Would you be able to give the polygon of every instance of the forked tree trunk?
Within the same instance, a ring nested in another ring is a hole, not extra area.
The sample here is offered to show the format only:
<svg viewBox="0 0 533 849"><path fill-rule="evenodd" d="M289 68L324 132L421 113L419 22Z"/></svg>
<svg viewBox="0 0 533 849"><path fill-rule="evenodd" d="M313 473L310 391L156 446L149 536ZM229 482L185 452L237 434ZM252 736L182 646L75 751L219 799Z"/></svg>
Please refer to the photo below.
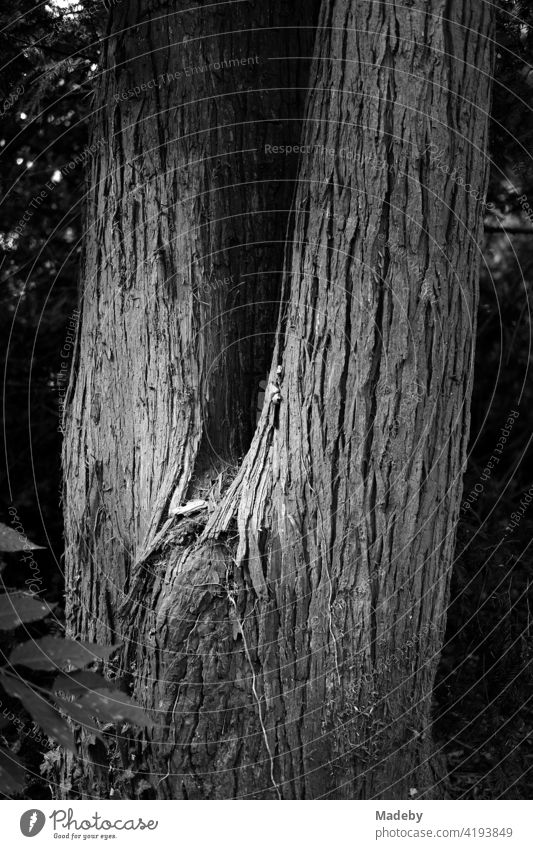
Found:
<svg viewBox="0 0 533 849"><path fill-rule="evenodd" d="M183 406L184 393L205 386L206 352L216 347L210 332L200 328L195 345L183 347L193 335L182 293L171 301L160 290L179 264L179 248L171 241L170 260L156 283L139 269L135 289L154 294L135 341L120 329L126 348L107 361L96 316L113 299L116 285L96 263L97 246L89 235L87 280L94 287L84 316L78 384L66 449L68 565L72 579L82 543L94 541L92 568L81 572L81 599L98 615L105 610L98 573L124 575L97 518L90 514L90 491L77 483L83 464L75 434L80 425L86 445L96 438L108 513L130 516L128 541L145 542L131 576L129 598L121 610L122 631L131 637L125 659L134 671L136 697L156 712L160 725L146 754L157 796L177 798L406 798L443 796L431 734L431 693L441 645L468 432L481 208L468 184L482 196L486 178L485 154L491 71L490 12L488 4L416 0L407 7L342 0L322 0L303 133L293 227L288 240L284 296L270 372L273 385L251 445L230 488L213 509L199 539L181 519L161 529L163 511L178 480L183 498L202 457L186 437L185 422L212 422L227 389L212 404ZM117 409L105 428L91 424L86 394L93 376L84 364L91 348ZM149 381L132 380L142 415L132 420L132 437L121 437L127 420L121 376L130 375L149 375ZM103 238L131 232L123 203L114 230L103 206ZM274 125L250 131L258 146L286 144ZM171 205L180 202L181 176L159 180ZM140 434L148 447L140 463L126 454ZM97 634L83 614L70 617L82 637ZM178 317L174 334L163 331L165 346L158 344L163 317ZM267 174L279 176L283 156L272 149ZM188 219L175 230L191 230L198 208L173 214ZM236 379L230 362L221 364L222 387ZM228 231L216 229L216 251L227 247ZM179 351L185 356L174 379L168 369ZM138 137L123 126L123 144ZM120 315L106 325L116 336ZM122 526L112 514L107 533ZM441 162L453 163L455 174L446 174ZM234 457L231 439L222 456ZM269 253L260 269L272 268Z"/></svg>
<svg viewBox="0 0 533 849"><path fill-rule="evenodd" d="M294 193L295 159L266 160L264 144L275 133L288 142L299 137L308 74L305 62L286 57L309 55L317 3L298 0L289 7L281 0L253 6L248 3L179 3L179 11L156 13L148 0L135 0L115 7L96 104L93 137L107 142L93 165L88 207L82 298L83 313L75 387L65 422L64 448L67 599L72 632L108 642L118 638L116 611L128 591L131 564L138 560L173 503L204 495L216 478L231 478L250 441L255 425L258 383L267 373L273 348L288 214Z"/></svg>

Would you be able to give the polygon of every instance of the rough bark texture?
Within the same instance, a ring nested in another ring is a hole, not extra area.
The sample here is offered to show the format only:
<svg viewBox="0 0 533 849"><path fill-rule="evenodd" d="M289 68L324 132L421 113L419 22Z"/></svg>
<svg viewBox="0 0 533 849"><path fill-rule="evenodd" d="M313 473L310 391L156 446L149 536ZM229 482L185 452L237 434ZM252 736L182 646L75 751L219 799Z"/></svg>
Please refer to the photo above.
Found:
<svg viewBox="0 0 533 849"><path fill-rule="evenodd" d="M128 589L131 568L160 527L172 498L176 504L204 493L218 476L229 476L249 445L254 426L258 382L267 373L274 342L287 218L294 191L295 161L281 158L271 164L264 155L264 142L275 132L288 139L298 137L307 78L305 64L285 57L309 55L315 2L235 3L180 3L179 11L171 13L144 0L135 0L115 7L97 99L93 137L107 142L92 168L82 295L83 313L75 387L66 420L64 448L67 596L71 631L108 642L121 637L116 631L116 610Z"/></svg>
<svg viewBox="0 0 533 849"><path fill-rule="evenodd" d="M135 695L155 712L160 724L144 760L153 772L155 793L162 798L410 798L443 796L431 737L431 693L442 637L468 432L481 205L460 185L459 177L483 194L491 69L490 9L484 4L419 0L399 7L380 3L323 0L316 40L284 286L284 301L270 370L271 382L279 381L280 402L268 394L256 434L232 485L211 512L200 536L198 523L176 522L145 550L138 561L128 603L121 609L125 627L131 628L126 658L135 674ZM142 465L128 466L137 500L142 492L143 468L152 477L139 502L126 492L111 493L109 503L124 512L135 509L139 541L188 465L194 463L182 424L168 416L142 418L146 443ZM169 372L168 340L165 352L133 340L129 359L118 351L105 368L119 369L121 375L153 365L157 399L194 421L202 405L185 409L172 394L205 379L201 346L179 365L183 372L174 383ZM80 363L91 346L102 352L95 318L85 317ZM70 520L77 540L93 541L92 528L77 525L74 511L84 504L78 489ZM158 333L155 315L167 300L157 291L143 333ZM78 384L78 418L87 434L89 409ZM258 145L287 143L271 123ZM95 566L82 577L86 603L95 591ZM72 469L79 443L67 447L67 477L79 487ZM121 430L112 437L103 433L102 445L116 447ZM102 456L110 486L117 468ZM272 154L268 174L288 158ZM189 338L183 326L176 332L176 346ZM453 163L457 174L446 174L441 163ZM105 379L113 394L117 372ZM92 631L81 617L80 634ZM174 425L182 441L169 439Z"/></svg>

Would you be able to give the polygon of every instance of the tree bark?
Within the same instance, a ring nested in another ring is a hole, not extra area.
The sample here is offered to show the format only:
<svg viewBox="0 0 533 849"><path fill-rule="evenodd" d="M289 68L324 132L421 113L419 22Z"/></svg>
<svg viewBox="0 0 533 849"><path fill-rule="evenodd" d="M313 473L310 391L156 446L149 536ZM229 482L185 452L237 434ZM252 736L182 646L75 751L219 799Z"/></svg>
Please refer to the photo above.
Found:
<svg viewBox="0 0 533 849"><path fill-rule="evenodd" d="M149 0L137 0L114 8L96 102L93 142L106 141L93 163L88 207L78 362L64 426L65 520L68 620L72 633L108 642L118 639L116 611L130 587L130 571L161 527L171 504L206 496L213 484L230 480L253 435L259 381L267 373L274 341L288 212L294 191L295 159L267 160L263 148L274 127L283 139L298 138L307 76L304 62L286 57L309 55L316 4L298 0L290 9L280 0L251 8L249 3L181 3L179 12L158 11Z"/></svg>
<svg viewBox="0 0 533 849"><path fill-rule="evenodd" d="M481 205L465 183L483 195L486 185L486 142L492 56L490 10L486 4L416 0L407 7L323 0L315 43L283 293L265 406L252 443L229 489L219 499L199 537L183 519L160 528L163 510L183 468L193 469L199 457L182 439L186 429L169 415L142 419L148 452L140 467L127 466L135 496L113 492L113 510L140 512L137 541L156 526L160 534L141 547L121 621L132 636L124 659L133 671L136 696L159 717L159 725L144 758L161 798L441 798L445 791L431 735L431 695L442 639L467 442L474 341ZM203 386L204 360L189 349L177 384L168 375L169 354L157 349L147 360L159 369L157 392L174 411L176 386ZM269 173L276 174L283 157L273 148L286 142L271 124L260 143L270 145ZM84 319L80 364L92 346L101 351L94 318ZM71 430L66 451L68 480L79 450ZM94 597L95 566L81 580L86 601ZM213 422L200 404L180 415ZM116 486L117 468L100 456L111 486ZM78 382L78 419L87 422L88 414ZM142 470L155 462L149 488L142 490ZM140 365L138 341L124 362ZM93 633L83 616L75 621L79 634ZM103 438L102 445L117 445L121 430ZM176 456L172 474L166 468L171 444ZM84 525L74 538L87 541L91 529ZM88 496L73 499L86 516ZM115 391L116 371L107 383Z"/></svg>

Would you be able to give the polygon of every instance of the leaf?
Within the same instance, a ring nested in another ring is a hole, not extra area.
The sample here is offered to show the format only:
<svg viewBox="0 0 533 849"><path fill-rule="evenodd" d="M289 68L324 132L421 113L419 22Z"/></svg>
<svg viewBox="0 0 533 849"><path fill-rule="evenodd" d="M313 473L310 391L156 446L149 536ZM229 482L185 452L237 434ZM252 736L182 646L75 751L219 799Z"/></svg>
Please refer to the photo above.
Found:
<svg viewBox="0 0 533 849"><path fill-rule="evenodd" d="M110 681L98 673L85 670L61 675L56 677L52 688L54 692L65 692L73 695L80 696L85 694L89 691L106 689L114 689L117 685L117 681Z"/></svg>
<svg viewBox="0 0 533 849"><path fill-rule="evenodd" d="M35 544L30 541L24 536L17 531L2 523L0 523L0 551L9 552L14 552L26 550L31 550L44 549L44 547Z"/></svg>
<svg viewBox="0 0 533 849"><path fill-rule="evenodd" d="M140 706L136 704L125 694L117 690L111 691L100 691L96 690L83 696L80 700L80 704L100 719L104 721L116 722L120 720L127 720L134 724L149 727L153 724L145 710Z"/></svg>
<svg viewBox="0 0 533 849"><path fill-rule="evenodd" d="M5 676L2 680L3 687L9 694L19 699L25 708L32 717L36 724L40 726L43 731L65 748L77 754L72 731L57 709L45 698L36 692L24 681Z"/></svg>
<svg viewBox="0 0 533 849"><path fill-rule="evenodd" d="M55 701L56 706L80 726L105 743L105 741L95 724L94 718L88 711L81 707L76 703L57 697Z"/></svg>
<svg viewBox="0 0 533 849"><path fill-rule="evenodd" d="M15 755L0 746L0 786L4 794L9 796L18 795L23 791L25 784L25 770L21 761Z"/></svg>
<svg viewBox="0 0 533 849"><path fill-rule="evenodd" d="M42 619L51 613L53 609L45 602L29 593L19 591L0 595L0 630L10 630L23 623L36 621Z"/></svg>
<svg viewBox="0 0 533 849"><path fill-rule="evenodd" d="M13 665L22 665L35 670L48 671L65 667L76 669L85 667L99 659L108 659L118 646L104 647L94 644L69 639L47 636L39 640L26 642L16 647L11 654L9 660Z"/></svg>

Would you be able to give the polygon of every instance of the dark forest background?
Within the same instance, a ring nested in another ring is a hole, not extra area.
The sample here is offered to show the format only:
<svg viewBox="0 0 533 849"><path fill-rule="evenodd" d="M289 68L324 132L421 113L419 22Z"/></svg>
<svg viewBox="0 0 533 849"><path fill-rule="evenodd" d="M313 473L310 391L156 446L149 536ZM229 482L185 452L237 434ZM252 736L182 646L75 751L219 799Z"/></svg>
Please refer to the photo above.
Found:
<svg viewBox="0 0 533 849"><path fill-rule="evenodd" d="M531 798L533 775L533 718L531 544L533 528L532 457L533 385L530 378L533 268L533 11L528 2L499 2L491 146L491 178L485 214L484 262L480 284L476 366L469 465L466 474L446 643L442 658L435 706L436 730L448 759L452 794L458 798ZM77 286L82 243L87 164L91 155L88 131L101 42L106 30L107 9L101 0L63 7L13 0L0 15L0 295L4 460L1 471L0 522L16 528L44 549L33 551L41 597L56 606L53 627L58 630L63 602L60 403L74 349L67 346L78 301ZM34 776L26 790L27 798L46 797L46 768L56 743L19 736L16 726L0 727L3 742L27 761ZM3 554L3 589L24 588L35 574L17 552ZM511 414L515 414L499 463L487 471L487 466ZM40 634L52 625L45 622L27 630Z"/></svg>

